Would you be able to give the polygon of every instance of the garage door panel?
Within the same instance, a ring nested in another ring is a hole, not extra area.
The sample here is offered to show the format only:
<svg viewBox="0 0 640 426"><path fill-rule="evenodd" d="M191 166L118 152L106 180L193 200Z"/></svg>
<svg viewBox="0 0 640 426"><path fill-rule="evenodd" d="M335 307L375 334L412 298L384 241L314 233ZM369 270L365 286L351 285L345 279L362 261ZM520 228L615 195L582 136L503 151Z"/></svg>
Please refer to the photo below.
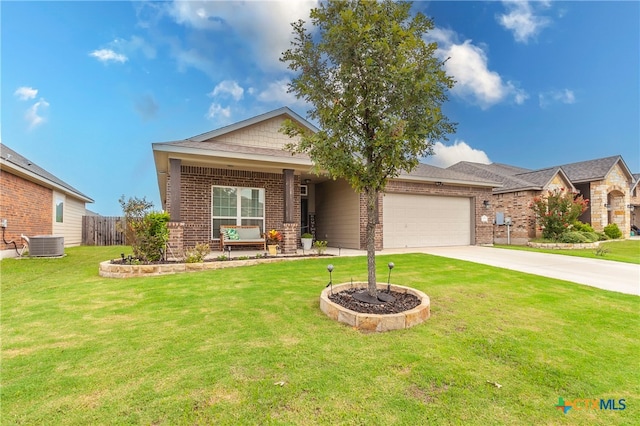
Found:
<svg viewBox="0 0 640 426"><path fill-rule="evenodd" d="M385 248L395 248L458 245L469 245L471 237L471 221L470 198L406 194L386 194L384 198L384 208L383 235Z"/></svg>

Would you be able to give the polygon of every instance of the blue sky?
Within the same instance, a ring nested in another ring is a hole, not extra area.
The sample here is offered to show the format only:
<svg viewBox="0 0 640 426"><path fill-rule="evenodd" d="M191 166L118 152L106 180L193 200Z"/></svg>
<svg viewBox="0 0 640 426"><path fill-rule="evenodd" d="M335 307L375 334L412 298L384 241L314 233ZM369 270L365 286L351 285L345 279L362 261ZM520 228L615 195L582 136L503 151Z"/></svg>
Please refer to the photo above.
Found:
<svg viewBox="0 0 640 426"><path fill-rule="evenodd" d="M119 196L145 196L160 208L151 143L183 139L287 105L304 117L307 107L285 92L291 74L277 58L289 46L290 22L304 18L315 2L280 2L169 1L165 2L0 2L2 40L1 61L1 136L4 143L96 200L86 207L104 215L120 215ZM436 144L436 155L425 162L446 167L460 160L507 163L532 169L620 154L633 172L640 172L640 2L616 2L456 2L414 2L414 8L433 18L436 27L427 37L439 44L438 55L447 60L447 71L458 81L444 110L451 120L458 123L457 133Z"/></svg>

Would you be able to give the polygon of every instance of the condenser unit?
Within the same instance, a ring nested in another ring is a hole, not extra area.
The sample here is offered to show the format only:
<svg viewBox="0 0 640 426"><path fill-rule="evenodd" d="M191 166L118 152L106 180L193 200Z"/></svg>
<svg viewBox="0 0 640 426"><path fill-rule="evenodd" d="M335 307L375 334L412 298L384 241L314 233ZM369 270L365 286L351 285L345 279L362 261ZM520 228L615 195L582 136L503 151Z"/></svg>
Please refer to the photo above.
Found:
<svg viewBox="0 0 640 426"><path fill-rule="evenodd" d="M36 236L29 237L29 255L39 257L55 257L64 255L64 236L44 235Z"/></svg>

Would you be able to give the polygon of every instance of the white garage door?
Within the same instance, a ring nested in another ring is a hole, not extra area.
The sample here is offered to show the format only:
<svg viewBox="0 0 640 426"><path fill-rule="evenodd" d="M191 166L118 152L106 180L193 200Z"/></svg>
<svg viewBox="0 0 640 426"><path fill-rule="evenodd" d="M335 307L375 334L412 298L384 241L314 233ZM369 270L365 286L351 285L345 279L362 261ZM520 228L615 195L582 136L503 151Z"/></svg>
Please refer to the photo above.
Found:
<svg viewBox="0 0 640 426"><path fill-rule="evenodd" d="M471 198L404 194L385 194L383 208L383 235L385 248L396 248L438 246L469 245L471 241Z"/></svg>

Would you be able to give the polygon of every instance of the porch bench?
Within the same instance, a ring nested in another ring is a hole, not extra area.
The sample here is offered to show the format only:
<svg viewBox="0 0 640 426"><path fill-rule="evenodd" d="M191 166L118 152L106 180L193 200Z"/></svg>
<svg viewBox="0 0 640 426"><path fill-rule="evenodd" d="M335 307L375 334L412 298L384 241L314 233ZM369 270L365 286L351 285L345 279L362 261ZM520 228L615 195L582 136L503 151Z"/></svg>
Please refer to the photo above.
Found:
<svg viewBox="0 0 640 426"><path fill-rule="evenodd" d="M222 225L220 228L220 248L223 252L226 246L262 246L263 250L266 250L266 239L265 235L260 233L260 226L242 225ZM229 235L229 230L234 230L238 238L234 238Z"/></svg>

